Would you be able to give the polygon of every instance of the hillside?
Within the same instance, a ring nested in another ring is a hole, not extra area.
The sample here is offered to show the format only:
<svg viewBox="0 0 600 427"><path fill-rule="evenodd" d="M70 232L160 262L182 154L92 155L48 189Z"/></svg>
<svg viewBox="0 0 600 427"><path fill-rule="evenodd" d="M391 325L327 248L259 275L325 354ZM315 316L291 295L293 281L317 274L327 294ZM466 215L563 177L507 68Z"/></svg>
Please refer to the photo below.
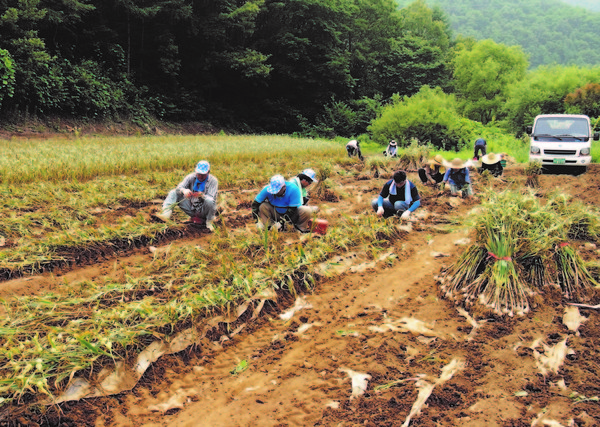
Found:
<svg viewBox="0 0 600 427"><path fill-rule="evenodd" d="M594 0L490 0L483 2L479 0L426 0L429 6L438 6L448 14L454 34L480 39L492 39L497 42L509 45L521 45L530 56L530 67L553 63L586 66L600 65L600 51L596 48L600 33L600 12L592 12L588 10L600 10L600 5ZM412 2L404 0L398 0L402 7Z"/></svg>

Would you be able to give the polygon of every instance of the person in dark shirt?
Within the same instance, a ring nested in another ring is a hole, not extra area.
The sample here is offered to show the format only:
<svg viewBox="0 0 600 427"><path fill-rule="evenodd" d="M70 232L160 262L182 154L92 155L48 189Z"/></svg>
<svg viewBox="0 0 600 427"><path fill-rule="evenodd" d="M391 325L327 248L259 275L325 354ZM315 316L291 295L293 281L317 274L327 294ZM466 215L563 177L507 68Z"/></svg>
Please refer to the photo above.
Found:
<svg viewBox="0 0 600 427"><path fill-rule="evenodd" d="M500 155L495 153L490 153L484 156L483 156L481 160L482 164L480 168L478 168L478 172L482 173L487 170L491 174L495 177L500 177L503 173L502 159Z"/></svg>
<svg viewBox="0 0 600 427"><path fill-rule="evenodd" d="M428 161L423 167L418 170L419 177L424 185L436 185L440 183L443 179L444 173L444 169L442 165L445 160L442 156L438 154L433 158L428 160Z"/></svg>
<svg viewBox="0 0 600 427"><path fill-rule="evenodd" d="M478 160L480 159L480 155L478 154L481 154L481 156L485 156L487 152L487 144L486 140L482 138L478 138L475 142L474 151L474 160Z"/></svg>
<svg viewBox="0 0 600 427"><path fill-rule="evenodd" d="M372 200L372 207L378 216L382 216L385 218L395 215L400 215L402 219L408 219L412 213L420 206L420 197L417 189L415 185L407 180L406 172L401 170L394 174L393 179L386 182L383 187L378 198Z"/></svg>

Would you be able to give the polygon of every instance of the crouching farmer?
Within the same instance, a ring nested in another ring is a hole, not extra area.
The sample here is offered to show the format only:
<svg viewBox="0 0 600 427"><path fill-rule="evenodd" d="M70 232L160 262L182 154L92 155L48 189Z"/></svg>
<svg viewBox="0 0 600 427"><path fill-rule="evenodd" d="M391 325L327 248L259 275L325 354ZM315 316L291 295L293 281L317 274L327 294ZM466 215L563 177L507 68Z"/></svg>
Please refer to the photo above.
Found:
<svg viewBox="0 0 600 427"><path fill-rule="evenodd" d="M392 180L389 180L383 187L378 198L372 201L372 207L378 216L382 216L385 218L395 215L399 215L402 219L408 219L412 213L420 206L420 198L416 186L408 180L404 171L397 171L394 175Z"/></svg>
<svg viewBox="0 0 600 427"><path fill-rule="evenodd" d="M449 162L446 163L447 170L443 179L443 184L448 183L451 191L451 195L455 196L461 193L463 198L467 198L473 195L468 165L464 163L461 159L456 158Z"/></svg>
<svg viewBox="0 0 600 427"><path fill-rule="evenodd" d="M169 192L163 204L162 211L154 215L153 217L165 222L171 218L174 207L178 205L190 218L191 222L205 227L212 231L214 230L213 222L216 211L216 204L218 189L218 182L217 178L210 174L210 166L209 162L203 160L198 163L194 172L186 176L180 184L174 189Z"/></svg>
<svg viewBox="0 0 600 427"><path fill-rule="evenodd" d="M310 232L309 221L311 219L313 210L309 207L302 205L302 198L301 191L294 182L286 182L282 175L275 175L271 179L269 184L262 189L256 197L252 204L252 214L257 220L257 228L262 231L265 227L269 229L273 226L280 230L285 229L285 223L289 222L293 224L295 228L302 232Z"/></svg>

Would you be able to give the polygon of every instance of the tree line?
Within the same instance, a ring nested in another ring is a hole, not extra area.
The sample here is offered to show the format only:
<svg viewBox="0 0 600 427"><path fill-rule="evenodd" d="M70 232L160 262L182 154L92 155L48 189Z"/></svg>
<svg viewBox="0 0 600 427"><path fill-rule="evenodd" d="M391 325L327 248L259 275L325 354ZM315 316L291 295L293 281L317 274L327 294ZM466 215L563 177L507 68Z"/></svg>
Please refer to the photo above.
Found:
<svg viewBox="0 0 600 427"><path fill-rule="evenodd" d="M394 0L16 0L0 0L0 114L4 118L53 115L94 119L105 118L127 118L144 121L153 117L168 121L208 121L243 131L266 132L292 132L317 126L332 134L337 132L329 117L347 109L349 132L363 130L376 113L376 108L393 94L412 95L423 85L446 85L449 78L447 62L451 41L451 32L446 16L437 8L429 8L421 0L400 10Z"/></svg>

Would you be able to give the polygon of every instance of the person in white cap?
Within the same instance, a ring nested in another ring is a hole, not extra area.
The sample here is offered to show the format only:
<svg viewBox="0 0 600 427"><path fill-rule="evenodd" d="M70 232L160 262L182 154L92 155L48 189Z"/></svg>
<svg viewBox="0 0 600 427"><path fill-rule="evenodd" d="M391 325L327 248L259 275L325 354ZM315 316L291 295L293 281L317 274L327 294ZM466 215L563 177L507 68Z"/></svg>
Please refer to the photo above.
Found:
<svg viewBox="0 0 600 427"><path fill-rule="evenodd" d="M218 190L218 179L210 173L210 165L208 161L202 160L197 164L194 172L187 175L177 187L169 192L163 204L161 212L152 216L166 223L171 217L174 207L178 205L186 214L190 216L190 222L203 226L212 231L214 230L213 222L216 211L216 205Z"/></svg>
<svg viewBox="0 0 600 427"><path fill-rule="evenodd" d="M284 230L286 222L290 222L301 232L310 232L309 221L311 220L313 210L309 207L302 205L302 199L301 192L298 186L292 182L286 182L282 175L275 175L270 179L270 183L262 189L256 197L252 204L252 214L257 220L257 227L260 230L274 226L280 230Z"/></svg>
<svg viewBox="0 0 600 427"><path fill-rule="evenodd" d="M387 157L396 158L397 156L397 142L394 140L390 140L388 145L386 149L383 153L383 155Z"/></svg>
<svg viewBox="0 0 600 427"><path fill-rule="evenodd" d="M307 188L312 184L317 182L316 173L311 169L305 169L291 180L298 186L301 191L302 201L303 199L303 205L307 205L309 199L308 194Z"/></svg>

